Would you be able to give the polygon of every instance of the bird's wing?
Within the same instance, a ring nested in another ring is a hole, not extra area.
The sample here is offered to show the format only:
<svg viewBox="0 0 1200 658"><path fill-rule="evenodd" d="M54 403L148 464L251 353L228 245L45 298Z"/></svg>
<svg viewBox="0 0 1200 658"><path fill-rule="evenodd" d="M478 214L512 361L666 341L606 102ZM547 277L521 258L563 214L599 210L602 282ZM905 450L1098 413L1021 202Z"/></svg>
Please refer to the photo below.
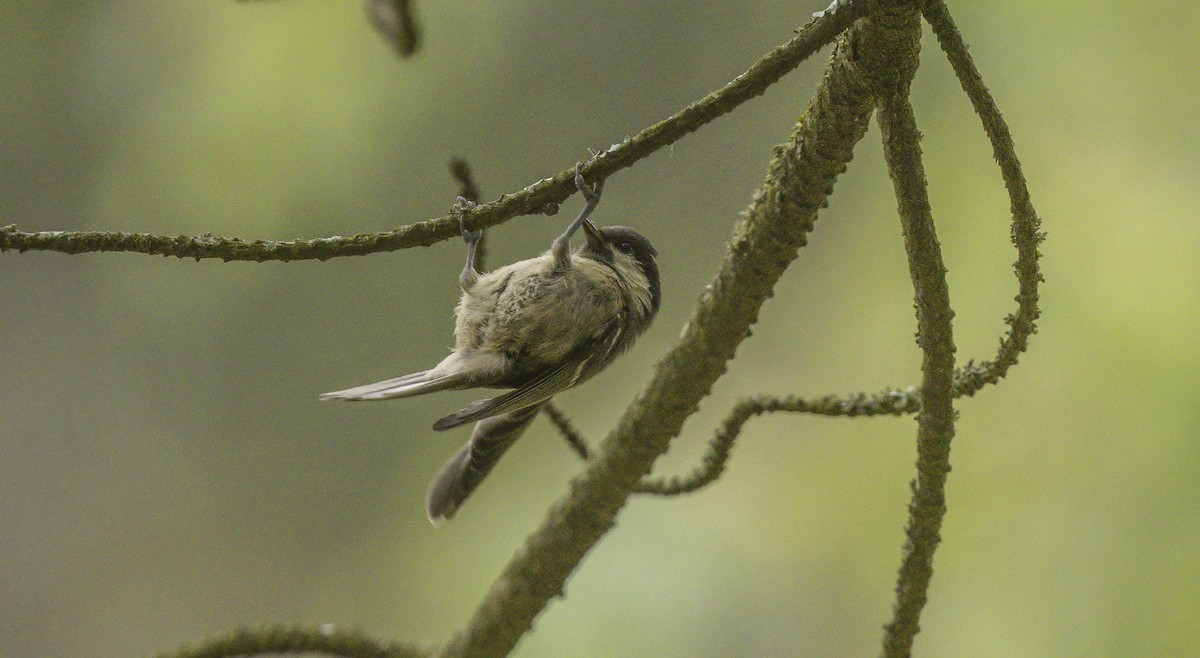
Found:
<svg viewBox="0 0 1200 658"><path fill-rule="evenodd" d="M568 358L557 365L540 373L518 388L497 397L476 401L459 411L439 419L433 426L434 430L441 431L486 418L539 404L596 372L612 358L614 348L619 340L622 324L617 318L607 323L601 332L575 349Z"/></svg>
<svg viewBox="0 0 1200 658"><path fill-rule="evenodd" d="M429 377L431 369L353 388L321 394L320 400L345 400L349 401L382 400L414 396L456 387L464 382L467 378L460 374L454 374L437 377Z"/></svg>

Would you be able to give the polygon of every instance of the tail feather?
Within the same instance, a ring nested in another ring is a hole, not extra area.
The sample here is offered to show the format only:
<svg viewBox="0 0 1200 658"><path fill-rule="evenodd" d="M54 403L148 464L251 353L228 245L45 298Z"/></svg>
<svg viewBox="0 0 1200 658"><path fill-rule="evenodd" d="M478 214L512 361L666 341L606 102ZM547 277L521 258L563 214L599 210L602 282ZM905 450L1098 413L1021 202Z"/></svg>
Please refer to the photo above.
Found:
<svg viewBox="0 0 1200 658"><path fill-rule="evenodd" d="M430 485L426 503L428 519L435 525L450 519L475 489L485 478L509 447L521 436L543 406L544 402L496 416L489 417L477 423L468 443L454 455Z"/></svg>
<svg viewBox="0 0 1200 658"><path fill-rule="evenodd" d="M366 401L383 400L415 396L456 387L463 383L464 378L460 375L446 375L438 377L430 377L431 369L353 388L321 394L320 400Z"/></svg>

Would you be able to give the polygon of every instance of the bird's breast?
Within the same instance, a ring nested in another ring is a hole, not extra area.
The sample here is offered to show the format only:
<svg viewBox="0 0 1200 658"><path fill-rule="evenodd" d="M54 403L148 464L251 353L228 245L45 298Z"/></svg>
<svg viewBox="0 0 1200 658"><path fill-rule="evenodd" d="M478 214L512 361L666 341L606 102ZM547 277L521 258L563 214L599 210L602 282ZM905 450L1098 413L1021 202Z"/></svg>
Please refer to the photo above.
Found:
<svg viewBox="0 0 1200 658"><path fill-rule="evenodd" d="M519 364L535 368L555 363L603 331L610 321L625 311L625 298L613 272L607 266L585 259L576 258L569 269L556 271L547 263L519 263L499 269L482 277L462 299L457 310L456 348L484 349L505 354Z"/></svg>

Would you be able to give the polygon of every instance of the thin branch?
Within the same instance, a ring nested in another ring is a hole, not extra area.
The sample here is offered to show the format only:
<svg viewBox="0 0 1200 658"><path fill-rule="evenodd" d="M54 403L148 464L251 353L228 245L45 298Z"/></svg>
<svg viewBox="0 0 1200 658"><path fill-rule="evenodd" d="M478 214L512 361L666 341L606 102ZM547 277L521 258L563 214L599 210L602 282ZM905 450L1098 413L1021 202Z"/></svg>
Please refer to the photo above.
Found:
<svg viewBox="0 0 1200 658"><path fill-rule="evenodd" d="M921 410L917 416L917 476L913 483L902 562L897 580L893 620L885 628L883 654L888 657L909 656L931 579L933 557L940 540L940 529L945 513L945 482L950 469L949 454L955 427L953 400L954 350L951 307L946 272L932 216L920 147L920 135L909 99L910 85L919 63L920 21L917 4L900 0L873 2L870 18L862 23L866 36L858 53L866 76L870 79L888 168L896 194L917 310L917 342L922 351Z"/></svg>
<svg viewBox="0 0 1200 658"><path fill-rule="evenodd" d="M724 261L713 282L708 286L677 344L659 361L653 377L603 444L600 455L571 484L568 495L550 510L544 522L505 569L469 623L443 650L443 656L503 655L512 649L552 598L562 594L565 581L592 547L614 526L617 515L637 485L710 390L757 318L760 307L806 240L819 209L825 205L838 175L845 170L854 146L866 132L873 104L846 57L853 47L840 39L830 68L789 143L777 148L764 185L735 229ZM834 19L851 16L849 8L832 15Z"/></svg>
<svg viewBox="0 0 1200 658"><path fill-rule="evenodd" d="M792 395L761 395L743 398L731 409L710 441L699 466L685 476L673 476L657 478L643 478L633 493L670 496L693 492L717 480L723 472L734 444L743 426L750 418L769 413L780 412L802 413L830 417L863 417L887 415L894 416L915 413L920 409L919 395L915 388L905 390L889 389L877 394L858 393L847 397L832 395L810 400ZM576 454L584 461L590 460L592 455L586 440L579 434L560 410L547 406L544 410Z"/></svg>
<svg viewBox="0 0 1200 658"><path fill-rule="evenodd" d="M984 386L999 381L1026 349L1028 339L1035 331L1038 317L1039 283L1043 281L1039 265L1039 247L1045 236L1032 202L1010 132L971 57L966 45L942 0L926 0L923 12L982 123L991 145L1009 195L1012 218L1011 238L1018 251L1018 259L1014 265L1019 284L1017 313L1004 319L1011 329L1002 340L996 359L977 364L969 363L956 374L955 395L972 395Z"/></svg>
<svg viewBox="0 0 1200 658"><path fill-rule="evenodd" d="M584 461L589 461L593 456L585 440L573 426L567 417L553 402L549 402L541 409L557 428L573 451Z"/></svg>
<svg viewBox="0 0 1200 658"><path fill-rule="evenodd" d="M450 163L451 174L460 185L459 195L471 202L478 203L480 200L480 193L476 184L469 166L466 160L462 158L453 158Z"/></svg>
<svg viewBox="0 0 1200 658"><path fill-rule="evenodd" d="M890 389L878 394L869 395L862 393L845 398L830 395L813 401L795 396L760 395L741 399L731 410L713 436L699 466L685 476L673 476L658 478L644 478L634 492L662 496L672 496L693 492L717 480L723 473L733 446L743 426L750 418L769 413L780 412L803 413L831 417L860 417L886 415L896 416L918 412L921 401L915 389L905 391Z"/></svg>
<svg viewBox="0 0 1200 658"><path fill-rule="evenodd" d="M21 232L15 225L0 227L0 251L54 251L71 254L116 251L199 259L216 258L226 261L287 261L364 255L430 245L460 235L458 215L449 214L384 232L303 240L248 240L206 234L198 236L169 236L131 233L80 231ZM645 128L635 136L608 148L587 163L582 171L587 181L599 182L681 138L757 96L846 29L862 13L863 1L810 22L790 41L767 54L731 82L665 120ZM573 166L516 192L470 210L466 217L471 226L486 229L518 216L541 212L549 204L559 204L576 192Z"/></svg>
<svg viewBox="0 0 1200 658"><path fill-rule="evenodd" d="M315 653L346 658L420 658L429 654L408 645L381 642L370 638L359 632L347 632L324 627L292 626L281 625L255 629L238 629L226 635L214 638L194 647L186 647L170 654L161 654L159 658L231 658L237 656L250 656L289 653Z"/></svg>

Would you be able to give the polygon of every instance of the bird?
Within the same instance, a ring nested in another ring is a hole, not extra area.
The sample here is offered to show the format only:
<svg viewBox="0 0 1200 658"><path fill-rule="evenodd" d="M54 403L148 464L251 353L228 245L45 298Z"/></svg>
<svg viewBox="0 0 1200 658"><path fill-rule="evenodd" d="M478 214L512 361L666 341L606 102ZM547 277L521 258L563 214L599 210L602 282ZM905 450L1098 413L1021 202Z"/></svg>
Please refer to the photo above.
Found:
<svg viewBox="0 0 1200 658"><path fill-rule="evenodd" d="M482 274L476 270L476 249L483 231L467 229L461 210L473 205L460 196L457 205L468 257L460 277L462 296L456 308L455 344L450 354L432 368L370 384L322 394L321 400L368 401L404 398L451 389L492 388L511 389L494 397L478 400L432 424L436 432L475 422L469 441L449 460L430 485L426 499L426 514L435 526L451 518L554 395L589 380L627 350L651 324L660 307L662 293L656 251L647 238L634 229L621 226L596 227L588 218L600 201L599 187L588 187L577 164L574 184L587 201L582 211L545 253ZM569 241L582 228L585 243L571 253Z"/></svg>

